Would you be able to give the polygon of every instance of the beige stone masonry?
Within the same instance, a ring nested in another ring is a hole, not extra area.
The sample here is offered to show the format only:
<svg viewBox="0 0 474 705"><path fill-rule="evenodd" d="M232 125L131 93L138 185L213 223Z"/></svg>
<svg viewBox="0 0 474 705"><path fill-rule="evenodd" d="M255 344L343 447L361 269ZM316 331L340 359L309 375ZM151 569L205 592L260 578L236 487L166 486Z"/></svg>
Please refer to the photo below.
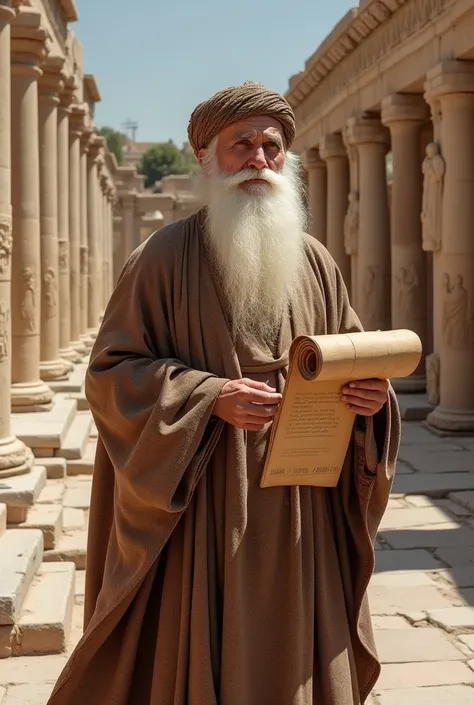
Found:
<svg viewBox="0 0 474 705"><path fill-rule="evenodd" d="M87 214L88 224L88 326L87 331L89 335L93 336L97 333L100 317L99 280L101 271L99 241L99 229L100 225L98 214L99 185L98 180L98 160L102 143L97 137L93 137L89 144L87 159L88 210Z"/></svg>
<svg viewBox="0 0 474 705"><path fill-rule="evenodd" d="M385 159L390 144L389 133L377 117L363 116L351 118L348 124L348 138L358 151L360 184L357 289L356 298L358 312L365 330L389 329L391 324L390 315L390 232Z"/></svg>
<svg viewBox="0 0 474 705"><path fill-rule="evenodd" d="M326 164L320 155L318 149L314 148L307 151L304 156L304 164L307 171L308 179L308 203L311 216L311 221L310 234L325 246L327 242L327 171Z"/></svg>
<svg viewBox="0 0 474 705"><path fill-rule="evenodd" d="M345 249L344 236L344 227L348 202L348 196L350 187L349 174L349 164L346 149L341 135L333 134L325 137L320 144L319 151L321 158L326 162L327 168L327 229L326 246L338 265L347 287L350 291L351 267L350 259Z"/></svg>
<svg viewBox="0 0 474 705"><path fill-rule="evenodd" d="M80 239L79 265L80 275L80 339L86 347L86 350L90 350L94 342L94 338L88 334L88 309L89 287L88 283L89 273L88 212L88 159L89 145L93 132L91 128L85 128L81 136L80 175L81 226Z"/></svg>
<svg viewBox="0 0 474 705"><path fill-rule="evenodd" d="M382 101L382 122L390 128L393 164L393 174L391 192L391 324L394 329L407 328L415 331L420 337L424 346L426 342L426 257L422 248L421 225L420 214L422 210L422 186L420 152L421 129L429 116L428 108L422 96L398 94L393 94ZM418 392L425 390L424 360L418 368L409 378L393 381L397 391Z"/></svg>
<svg viewBox="0 0 474 705"><path fill-rule="evenodd" d="M43 410L51 405L54 393L40 378L41 273L40 240L39 148L38 127L38 80L42 73L40 67L48 53L47 35L41 24L41 15L28 8L21 7L12 26L12 201L13 223L12 284L12 384L11 397L12 407L17 411Z"/></svg>
<svg viewBox="0 0 474 705"><path fill-rule="evenodd" d="M10 102L11 98L10 59L10 39L11 33L10 24L15 16L9 2L0 2L0 104L3 108L0 112L0 281L0 479L13 475L27 473L33 462L31 451L11 433L10 413L11 399L10 393L11 377L12 338L11 321L11 259L13 244L11 210L11 155L10 151L11 129Z"/></svg>

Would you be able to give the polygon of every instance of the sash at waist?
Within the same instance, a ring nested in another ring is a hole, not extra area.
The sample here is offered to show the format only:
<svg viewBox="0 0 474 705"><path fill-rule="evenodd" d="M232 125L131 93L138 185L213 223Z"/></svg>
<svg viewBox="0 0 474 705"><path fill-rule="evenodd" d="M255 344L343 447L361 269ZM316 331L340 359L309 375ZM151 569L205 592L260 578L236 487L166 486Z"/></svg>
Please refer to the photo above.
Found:
<svg viewBox="0 0 474 705"><path fill-rule="evenodd" d="M289 361L289 357L287 353L276 360L273 360L267 363L257 363L253 365L245 365L241 366L241 371L243 376L255 374L266 374L275 372L287 368Z"/></svg>

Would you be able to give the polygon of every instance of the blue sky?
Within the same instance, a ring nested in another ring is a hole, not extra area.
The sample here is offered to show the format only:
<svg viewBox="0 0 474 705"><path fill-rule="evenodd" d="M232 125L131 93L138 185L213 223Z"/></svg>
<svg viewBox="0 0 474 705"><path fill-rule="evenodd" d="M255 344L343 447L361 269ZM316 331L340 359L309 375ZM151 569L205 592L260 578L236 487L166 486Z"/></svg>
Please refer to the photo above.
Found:
<svg viewBox="0 0 474 705"><path fill-rule="evenodd" d="M170 138L180 145L186 138L186 129L190 113L197 104L220 88L250 79L260 81L271 88L283 92L287 89L289 77L303 68L304 62L345 13L357 4L357 0L243 0L236 3L223 0L76 0L80 18L72 27L84 47L85 71L96 75L103 102L97 106L96 121L99 126L106 124L119 129L128 117L138 123L137 139L141 141L164 141Z"/></svg>

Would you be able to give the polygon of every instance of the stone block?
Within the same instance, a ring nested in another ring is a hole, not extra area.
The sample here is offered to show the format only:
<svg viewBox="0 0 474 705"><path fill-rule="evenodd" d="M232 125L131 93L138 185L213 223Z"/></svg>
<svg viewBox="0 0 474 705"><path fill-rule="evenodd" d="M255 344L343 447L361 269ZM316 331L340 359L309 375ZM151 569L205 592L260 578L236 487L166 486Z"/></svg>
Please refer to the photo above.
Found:
<svg viewBox="0 0 474 705"><path fill-rule="evenodd" d="M91 483L81 483L74 487L68 487L65 492L63 500L63 506L73 508L86 510L90 508L91 492Z"/></svg>
<svg viewBox="0 0 474 705"><path fill-rule="evenodd" d="M435 623L440 624L445 630L464 629L474 629L474 606L452 607L448 607L440 609L431 609L427 606L426 608L429 616Z"/></svg>
<svg viewBox="0 0 474 705"><path fill-rule="evenodd" d="M462 635L458 636L458 640L460 641L467 646L474 652L474 634L468 634L466 635Z"/></svg>
<svg viewBox="0 0 474 705"><path fill-rule="evenodd" d="M12 528L24 530L37 529L43 533L44 545L44 550L54 548L61 535L63 524L63 509L61 505L47 504L39 504L29 509L27 517L25 521L16 525L12 525Z"/></svg>
<svg viewBox="0 0 474 705"><path fill-rule="evenodd" d="M54 457L54 448L33 448L31 449L35 457L35 458L39 459L48 458Z"/></svg>
<svg viewBox="0 0 474 705"><path fill-rule="evenodd" d="M55 397L51 411L31 413L15 413L11 414L12 422L12 432L29 447L36 449L58 449L64 441L77 412L77 404L75 400L59 397Z"/></svg>
<svg viewBox="0 0 474 705"><path fill-rule="evenodd" d="M434 525L425 529L419 528L390 531L382 531L380 535L391 547L395 549L453 547L461 545L474 546L474 531L468 528L459 526L459 524L453 522L444 524Z"/></svg>
<svg viewBox="0 0 474 705"><path fill-rule="evenodd" d="M442 631L436 628L412 628L408 633L406 629L384 629L375 631L375 639L380 660L383 664L392 663L401 663L449 661L463 660L463 653L453 645Z"/></svg>
<svg viewBox="0 0 474 705"><path fill-rule="evenodd" d="M431 662L399 663L385 664L382 669L381 677L377 683L377 689L384 690L407 688L420 688L430 686L455 685L462 683L474 683L474 673L470 668L460 661L435 661Z"/></svg>
<svg viewBox="0 0 474 705"><path fill-rule="evenodd" d="M92 417L90 412L78 412L60 448L56 450L55 455L61 457L68 459L79 459L83 457L85 453L92 423Z"/></svg>
<svg viewBox="0 0 474 705"><path fill-rule="evenodd" d="M71 531L67 534L63 534L56 545L55 549L44 552L43 560L46 562L54 562L63 561L75 563L77 570L85 570L86 563L87 541L87 531Z"/></svg>
<svg viewBox="0 0 474 705"><path fill-rule="evenodd" d="M450 547L440 548L436 550L436 556L447 565L454 568L470 566L474 566L474 551L472 546L458 546L456 547Z"/></svg>
<svg viewBox="0 0 474 705"><path fill-rule="evenodd" d="M459 505L467 510L472 513L474 513L474 491L470 491L466 492L455 492L450 494L449 497L453 502ZM472 470L474 471L474 458Z"/></svg>
<svg viewBox="0 0 474 705"><path fill-rule="evenodd" d="M43 554L43 534L37 530L21 530L13 529L8 531L0 538L0 625L13 625L17 619L30 584L42 560Z"/></svg>
<svg viewBox="0 0 474 705"><path fill-rule="evenodd" d="M85 374L87 369L87 365L84 361L76 364L68 379L55 381L48 381L48 384L52 390L58 394L63 395L69 399L71 394L78 394L82 392L84 385Z"/></svg>
<svg viewBox="0 0 474 705"><path fill-rule="evenodd" d="M447 685L422 688L408 688L388 690L381 692L377 689L376 694L380 705L472 705L474 692L473 688L468 685Z"/></svg>
<svg viewBox="0 0 474 705"><path fill-rule="evenodd" d="M3 478L0 482L0 502L6 504L8 508L8 522L12 522L9 512L10 507L32 507L46 483L46 469L42 466L33 466L30 472L25 474L7 478Z"/></svg>
<svg viewBox="0 0 474 705"><path fill-rule="evenodd" d="M54 687L54 683L41 683L39 684L15 685L9 687L7 693L5 700L0 705L46 705Z"/></svg>
<svg viewBox="0 0 474 705"><path fill-rule="evenodd" d="M425 571L435 571L446 567L442 562L431 555L428 551L421 549L416 549L412 550L375 551L375 574L390 572Z"/></svg>
<svg viewBox="0 0 474 705"><path fill-rule="evenodd" d="M426 394L398 394L398 400L401 417L404 421L424 421L433 409L433 407L429 402Z"/></svg>
<svg viewBox="0 0 474 705"><path fill-rule="evenodd" d="M409 572L385 572L374 574L371 580L371 585L377 586L406 587L437 586L437 583L429 573L417 571L411 571Z"/></svg>
<svg viewBox="0 0 474 705"><path fill-rule="evenodd" d="M422 446L411 446L400 449L399 458L421 473L447 473L468 472L474 469L474 452L465 450L450 443L448 450L445 446L449 444L442 444L436 445L426 444Z"/></svg>
<svg viewBox="0 0 474 705"><path fill-rule="evenodd" d="M18 628L13 647L13 656L23 656L44 653L59 653L65 650L68 636L70 632L74 597L75 567L73 563L64 563L60 564L50 563L41 567L26 597L18 623Z"/></svg>
<svg viewBox="0 0 474 705"><path fill-rule="evenodd" d="M400 616L393 615L389 616L382 616L374 615L372 618L372 623L374 631L381 630L398 630L402 629L407 630L412 630L414 627L404 618Z"/></svg>
<svg viewBox="0 0 474 705"><path fill-rule="evenodd" d="M402 475L396 476L393 491L401 495L420 494L424 494L431 497L436 497L440 498L448 496L451 492L470 490L474 490L474 472L467 472L463 473L455 472L443 473L415 473L411 475Z"/></svg>
<svg viewBox="0 0 474 705"><path fill-rule="evenodd" d="M60 479L66 477L66 469L67 467L65 458L59 457L54 456L50 458L45 458L41 460L41 464L46 468L47 474L48 479Z"/></svg>
<svg viewBox="0 0 474 705"><path fill-rule="evenodd" d="M90 410L90 406L85 396L84 390L79 392L72 392L68 394L68 398L75 399L77 403L77 407L78 411L86 411Z"/></svg>
<svg viewBox="0 0 474 705"><path fill-rule="evenodd" d="M12 659L0 660L0 684L8 684L10 690L13 686L22 685L37 685L47 682L52 684L56 681L67 662L67 657L61 654L59 655L48 655L24 657L19 657ZM21 701L16 705L23 705L25 704ZM34 705L38 705L35 701Z"/></svg>
<svg viewBox="0 0 474 705"><path fill-rule="evenodd" d="M84 597L85 593L85 570L76 570L75 585L75 597Z"/></svg>
<svg viewBox="0 0 474 705"><path fill-rule="evenodd" d="M85 511L81 509L78 509L70 507L63 507L63 529L67 532L71 530L84 530L87 528L86 521Z"/></svg>
<svg viewBox="0 0 474 705"><path fill-rule="evenodd" d="M401 447L408 445L418 445L436 442L437 438L431 431L430 429L419 423L413 422L406 422L402 424L401 441Z"/></svg>
<svg viewBox="0 0 474 705"><path fill-rule="evenodd" d="M63 480L47 480L46 484L39 496L35 504L50 504L61 503L64 495L65 489L65 484Z"/></svg>
<svg viewBox="0 0 474 705"><path fill-rule="evenodd" d="M389 614L408 615L415 611L449 608L451 607L451 602L441 594L440 590L433 586L405 587L395 587L384 585L370 585L368 590L371 613L379 615L391 615Z"/></svg>
<svg viewBox="0 0 474 705"><path fill-rule="evenodd" d="M6 530L7 522L7 506L4 504L0 504L0 538L2 537Z"/></svg>
<svg viewBox="0 0 474 705"><path fill-rule="evenodd" d="M438 575L444 580L459 588L474 588L474 566L470 567L452 568L448 570L439 571Z"/></svg>
<svg viewBox="0 0 474 705"><path fill-rule="evenodd" d="M90 439L87 444L84 455L81 459L67 461L67 472L68 476L85 475L92 475L94 467L96 448L96 440Z"/></svg>
<svg viewBox="0 0 474 705"><path fill-rule="evenodd" d="M418 527L424 527L428 525L444 524L451 521L452 517L448 515L442 509L435 507L416 508L397 509L387 509L380 525L380 531Z"/></svg>

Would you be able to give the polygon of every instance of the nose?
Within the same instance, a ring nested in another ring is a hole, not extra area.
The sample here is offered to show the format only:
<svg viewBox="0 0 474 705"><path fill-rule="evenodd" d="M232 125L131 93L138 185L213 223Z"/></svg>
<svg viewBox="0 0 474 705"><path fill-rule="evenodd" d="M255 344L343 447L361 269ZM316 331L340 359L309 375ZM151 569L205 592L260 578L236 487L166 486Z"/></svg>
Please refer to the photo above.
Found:
<svg viewBox="0 0 474 705"><path fill-rule="evenodd" d="M266 158L264 152L263 147L259 146L261 147L256 148L251 156L248 161L247 166L250 168L254 168L260 170L265 168L268 166Z"/></svg>

